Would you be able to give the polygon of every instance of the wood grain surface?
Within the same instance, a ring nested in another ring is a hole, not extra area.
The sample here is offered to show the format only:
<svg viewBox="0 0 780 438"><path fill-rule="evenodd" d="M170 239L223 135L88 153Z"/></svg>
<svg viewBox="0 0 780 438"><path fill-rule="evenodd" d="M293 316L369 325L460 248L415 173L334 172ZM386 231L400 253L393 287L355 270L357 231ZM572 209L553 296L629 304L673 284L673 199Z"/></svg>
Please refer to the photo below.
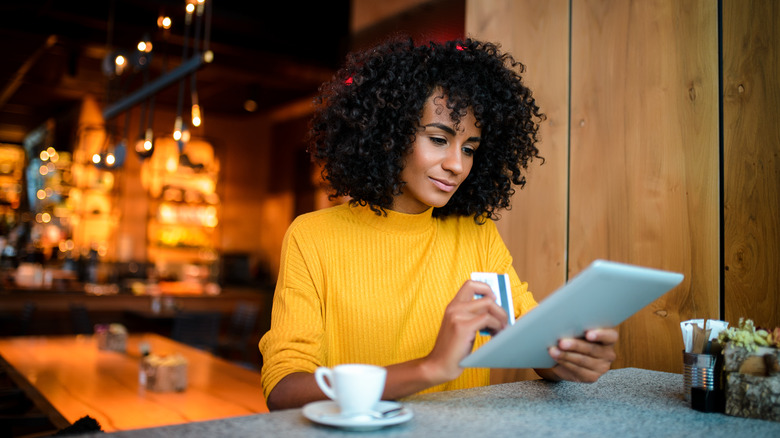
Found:
<svg viewBox="0 0 780 438"><path fill-rule="evenodd" d="M0 338L0 355L24 377L64 417L72 423L86 415L96 418L105 432L152 427L269 412L263 396L259 373L238 366L207 353L154 334L129 335L126 353L98 349L96 340L91 336L67 336ZM188 387L184 392L158 393L147 391L139 385L139 366L141 358L139 347L140 342L148 343L152 353L160 355L179 353L188 360Z"/></svg>
<svg viewBox="0 0 780 438"><path fill-rule="evenodd" d="M467 34L498 41L529 67L526 77L548 118L543 127L540 148L548 162L531 170L527 188L516 195L514 207L498 224L522 278L526 279L539 300L598 258L682 272L687 276L683 284L621 325L616 368L629 366L681 373L680 320L719 317L719 160L718 29L717 2L703 0L680 2L669 0L636 1L582 0L553 2L495 0L467 2Z"/></svg>
<svg viewBox="0 0 780 438"><path fill-rule="evenodd" d="M778 118L780 99L780 2L761 0L744 1L736 0L723 0L723 64L724 206L724 252L725 318L735 324L743 317L753 319L756 324L766 327L780 326L780 205L780 125Z"/></svg>
<svg viewBox="0 0 780 438"><path fill-rule="evenodd" d="M568 0L554 0L542 2L534 0L511 1L493 0L489 1L471 1L467 3L466 33L473 37L498 43L518 61L525 65L524 82L533 92L534 97L547 119L540 127L538 148L545 161L534 161L529 168L526 186L514 194L511 210L502 213L497 226L514 259L513 264L521 279L527 282L537 301L541 300L565 282L566 267L565 262L567 217L568 73ZM494 370L492 377L493 383L537 378L536 374L528 370Z"/></svg>
<svg viewBox="0 0 780 438"><path fill-rule="evenodd" d="M572 82L569 270L572 276L598 258L682 272L686 278L683 284L621 324L616 367L632 366L662 371L680 372L682 343L679 322L691 318L718 318L719 263L718 126L718 64L717 3L705 0L679 2L671 0L635 1L590 0L574 2L572 12Z"/></svg>

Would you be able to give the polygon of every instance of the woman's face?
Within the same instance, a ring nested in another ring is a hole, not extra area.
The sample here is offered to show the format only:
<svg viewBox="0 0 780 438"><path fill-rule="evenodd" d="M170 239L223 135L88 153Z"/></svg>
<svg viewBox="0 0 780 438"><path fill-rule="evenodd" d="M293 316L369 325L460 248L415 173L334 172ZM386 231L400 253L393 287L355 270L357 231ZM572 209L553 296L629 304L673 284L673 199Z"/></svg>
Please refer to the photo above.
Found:
<svg viewBox="0 0 780 438"><path fill-rule="evenodd" d="M402 189L402 193L396 196L390 209L401 213L416 214L421 213L431 207L441 207L445 205L468 175L472 167L474 154L480 143L481 128L476 127L476 120L471 110L462 116L457 129L450 117L450 109L446 107L447 99L440 91L435 91L428 99L424 106L417 135L400 174L401 180L406 183Z"/></svg>

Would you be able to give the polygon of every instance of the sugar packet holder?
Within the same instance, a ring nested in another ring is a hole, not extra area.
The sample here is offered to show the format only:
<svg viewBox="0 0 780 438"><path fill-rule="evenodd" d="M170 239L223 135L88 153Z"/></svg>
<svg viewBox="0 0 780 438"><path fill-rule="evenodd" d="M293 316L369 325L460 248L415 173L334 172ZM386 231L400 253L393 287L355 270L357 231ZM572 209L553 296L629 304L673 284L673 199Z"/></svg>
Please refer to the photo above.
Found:
<svg viewBox="0 0 780 438"><path fill-rule="evenodd" d="M515 322L514 308L509 278L508 274L503 274L483 272L473 272L471 275L471 280L478 281L488 284L493 292L496 296L496 303L504 309L508 316L508 324L512 326ZM481 330L480 334L488 336L491 334L486 330ZM481 299L482 295L476 294L475 299Z"/></svg>

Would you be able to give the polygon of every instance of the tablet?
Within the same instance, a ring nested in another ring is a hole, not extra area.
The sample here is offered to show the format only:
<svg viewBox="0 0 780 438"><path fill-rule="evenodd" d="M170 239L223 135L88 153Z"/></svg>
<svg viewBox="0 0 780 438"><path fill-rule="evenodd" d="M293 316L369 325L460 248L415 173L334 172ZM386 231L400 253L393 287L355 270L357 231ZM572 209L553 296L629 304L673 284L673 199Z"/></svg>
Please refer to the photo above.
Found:
<svg viewBox="0 0 780 438"><path fill-rule="evenodd" d="M558 339L566 337L581 337L587 329L615 327L634 314L679 284L683 279L683 274L601 260L597 260L517 320L515 324L503 330L482 346L461 361L461 367L498 368L549 368L556 364L549 355L548 348L556 344Z"/></svg>

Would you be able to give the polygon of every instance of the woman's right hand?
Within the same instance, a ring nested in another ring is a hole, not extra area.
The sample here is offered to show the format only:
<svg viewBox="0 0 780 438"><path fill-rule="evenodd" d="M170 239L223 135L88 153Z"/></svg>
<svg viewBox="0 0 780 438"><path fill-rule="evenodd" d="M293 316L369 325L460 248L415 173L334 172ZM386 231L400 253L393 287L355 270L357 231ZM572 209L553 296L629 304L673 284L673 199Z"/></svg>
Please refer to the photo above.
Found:
<svg viewBox="0 0 780 438"><path fill-rule="evenodd" d="M477 332L484 329L494 334L504 329L507 325L508 315L496 302L496 296L486 283L468 280L462 286L456 295L446 308L434 347L425 359L426 364L436 380L441 380L436 384L448 382L460 376L463 370L459 365L460 361L470 353L473 347ZM483 297L474 299L476 294Z"/></svg>

